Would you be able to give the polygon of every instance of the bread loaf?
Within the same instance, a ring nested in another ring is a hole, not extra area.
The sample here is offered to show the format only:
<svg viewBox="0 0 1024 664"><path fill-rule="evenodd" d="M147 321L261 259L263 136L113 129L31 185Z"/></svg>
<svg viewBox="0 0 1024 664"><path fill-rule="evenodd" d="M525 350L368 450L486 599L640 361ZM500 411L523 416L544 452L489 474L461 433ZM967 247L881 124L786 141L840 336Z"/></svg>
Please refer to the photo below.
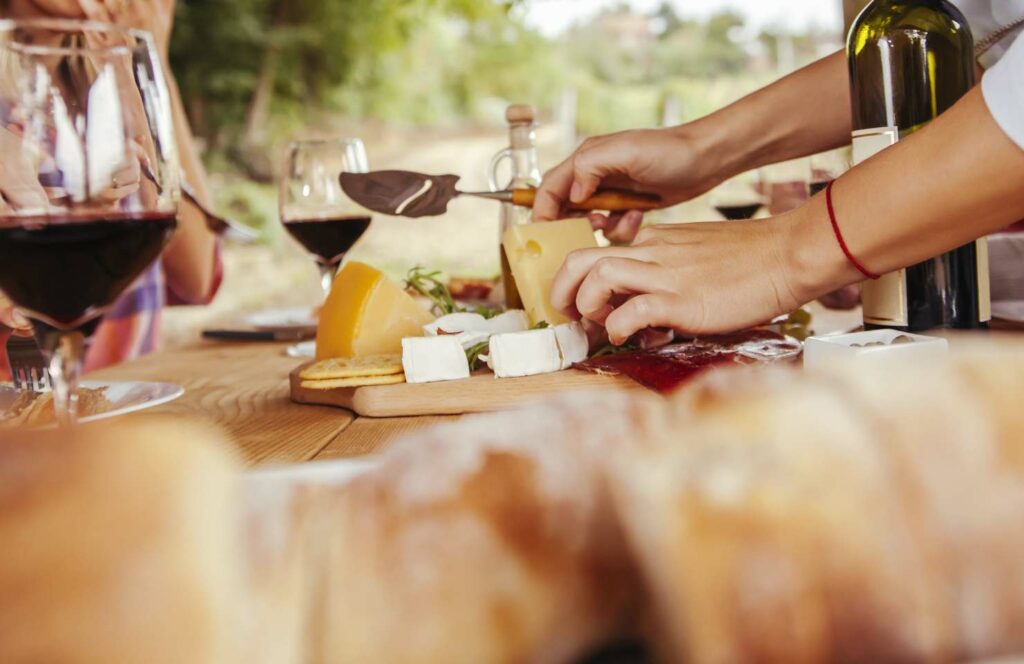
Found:
<svg viewBox="0 0 1024 664"><path fill-rule="evenodd" d="M239 519L236 466L214 432L174 419L126 419L114 425L96 424L69 431L4 433L0 439L0 662L220 663L240 661L239 634L235 621L245 606L240 566Z"/></svg>
<svg viewBox="0 0 1024 664"><path fill-rule="evenodd" d="M1024 487L1019 462L1024 433L1020 415L996 412L1010 406L1008 394L1024 395L1024 373L1006 366L1024 367L1018 351L967 354L948 367L856 368L815 375L775 370L718 374L671 405L673 435L642 451L620 452L610 467L617 507L656 603L665 661L706 662L941 662L1024 652L1024 539L1015 525L1024 520Z"/></svg>

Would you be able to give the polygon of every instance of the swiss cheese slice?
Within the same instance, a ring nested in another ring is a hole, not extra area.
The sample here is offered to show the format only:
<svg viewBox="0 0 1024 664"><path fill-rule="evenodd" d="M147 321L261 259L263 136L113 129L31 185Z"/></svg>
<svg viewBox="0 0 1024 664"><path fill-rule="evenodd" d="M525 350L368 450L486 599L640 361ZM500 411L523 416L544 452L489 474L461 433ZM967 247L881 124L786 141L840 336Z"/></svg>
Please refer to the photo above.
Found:
<svg viewBox="0 0 1024 664"><path fill-rule="evenodd" d="M378 270L364 263L351 261L340 270L320 314L316 343L316 356L318 360L339 357L359 357L390 354L401 355L403 337L423 336L423 326L433 321L434 317L407 293Z"/></svg>
<svg viewBox="0 0 1024 664"><path fill-rule="evenodd" d="M550 291L553 279L570 252L580 249L597 247L597 243L589 221L584 218L513 226L506 231L502 239L513 277L527 313L533 325L543 322L553 326L569 322L568 318L552 306L550 299Z"/></svg>

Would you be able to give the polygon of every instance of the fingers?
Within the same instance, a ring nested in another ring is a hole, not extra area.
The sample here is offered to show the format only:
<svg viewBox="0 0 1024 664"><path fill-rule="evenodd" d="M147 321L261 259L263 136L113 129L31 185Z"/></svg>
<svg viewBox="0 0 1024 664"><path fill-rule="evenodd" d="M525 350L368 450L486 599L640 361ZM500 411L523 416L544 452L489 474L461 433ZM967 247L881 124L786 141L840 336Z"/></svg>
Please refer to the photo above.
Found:
<svg viewBox="0 0 1024 664"><path fill-rule="evenodd" d="M616 345L621 345L636 333L651 327L663 327L686 332L700 329L700 310L680 295L671 293L654 293L635 296L614 310L604 321L610 341Z"/></svg>
<svg viewBox="0 0 1024 664"><path fill-rule="evenodd" d="M17 331L29 331L31 327L30 321L18 312L11 303L4 295L0 294L0 325Z"/></svg>
<svg viewBox="0 0 1024 664"><path fill-rule="evenodd" d="M643 213L639 211L633 210L621 215L618 219L612 218L614 223L610 223L604 230L604 235L610 242L618 244L631 244L639 231L644 219Z"/></svg>
<svg viewBox="0 0 1024 664"><path fill-rule="evenodd" d="M643 260L646 253L643 249L631 247L614 247L613 248L587 249L575 251L569 254L553 281L550 295L553 306L562 311L572 318L580 318L579 314L576 310L576 295L581 285L595 264L601 259L617 257Z"/></svg>
<svg viewBox="0 0 1024 664"><path fill-rule="evenodd" d="M670 287L668 272L660 265L628 258L612 257L605 257L596 262L583 281L576 295L576 310L583 318L602 324L615 308L615 297L665 291Z"/></svg>
<svg viewBox="0 0 1024 664"><path fill-rule="evenodd" d="M535 221L552 221L560 218L568 198L573 179L573 172L570 158L547 172L544 177L535 197L533 213Z"/></svg>

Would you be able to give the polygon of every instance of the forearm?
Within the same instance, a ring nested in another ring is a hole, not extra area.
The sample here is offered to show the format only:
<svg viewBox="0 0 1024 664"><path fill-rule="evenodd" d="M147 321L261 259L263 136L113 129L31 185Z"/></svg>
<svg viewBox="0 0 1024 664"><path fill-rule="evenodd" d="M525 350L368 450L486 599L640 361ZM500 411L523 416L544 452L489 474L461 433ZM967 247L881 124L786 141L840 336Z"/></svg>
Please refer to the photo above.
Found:
<svg viewBox="0 0 1024 664"><path fill-rule="evenodd" d="M869 270L881 274L905 267L960 246L1024 217L1024 153L1000 128L987 108L979 87L974 89L960 102L928 126L847 173L835 182L833 193L835 216L850 250ZM788 228L791 278L800 299L807 300L862 278L841 252L830 224L824 197L820 195L803 207L778 221Z"/></svg>
<svg viewBox="0 0 1024 664"><path fill-rule="evenodd" d="M205 213L187 199L183 199L179 209L177 232L162 256L168 282L177 294L187 301L204 301L208 298L213 287L215 267L216 236L208 227ZM171 95L174 121L183 178L191 187L204 205L210 206L210 199L205 170L199 157L176 85L172 77L167 77Z"/></svg>
<svg viewBox="0 0 1024 664"><path fill-rule="evenodd" d="M848 75L845 52L836 52L700 120L681 126L676 130L692 136L706 145L702 152L707 158L715 160L714 168L723 180L747 170L836 148L849 143L851 130L851 117Z"/></svg>

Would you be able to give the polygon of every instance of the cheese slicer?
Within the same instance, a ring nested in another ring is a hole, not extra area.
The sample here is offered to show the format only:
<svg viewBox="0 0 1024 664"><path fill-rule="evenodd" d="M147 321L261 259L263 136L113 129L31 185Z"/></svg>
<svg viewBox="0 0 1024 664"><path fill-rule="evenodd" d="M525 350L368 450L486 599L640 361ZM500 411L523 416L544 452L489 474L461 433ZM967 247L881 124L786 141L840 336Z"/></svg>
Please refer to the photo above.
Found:
<svg viewBox="0 0 1024 664"><path fill-rule="evenodd" d="M533 207L536 192L534 188L512 189L499 191L469 192L459 191L456 187L460 177L455 175L431 175L399 170L384 170L364 173L342 173L339 178L342 189L353 201L370 210L384 214L417 218L444 214L451 200L459 196L469 196L500 201L523 207ZM596 210L618 212L634 210L649 211L662 207L661 197L654 195L617 189L601 189L585 201L570 204L570 209L584 212Z"/></svg>

